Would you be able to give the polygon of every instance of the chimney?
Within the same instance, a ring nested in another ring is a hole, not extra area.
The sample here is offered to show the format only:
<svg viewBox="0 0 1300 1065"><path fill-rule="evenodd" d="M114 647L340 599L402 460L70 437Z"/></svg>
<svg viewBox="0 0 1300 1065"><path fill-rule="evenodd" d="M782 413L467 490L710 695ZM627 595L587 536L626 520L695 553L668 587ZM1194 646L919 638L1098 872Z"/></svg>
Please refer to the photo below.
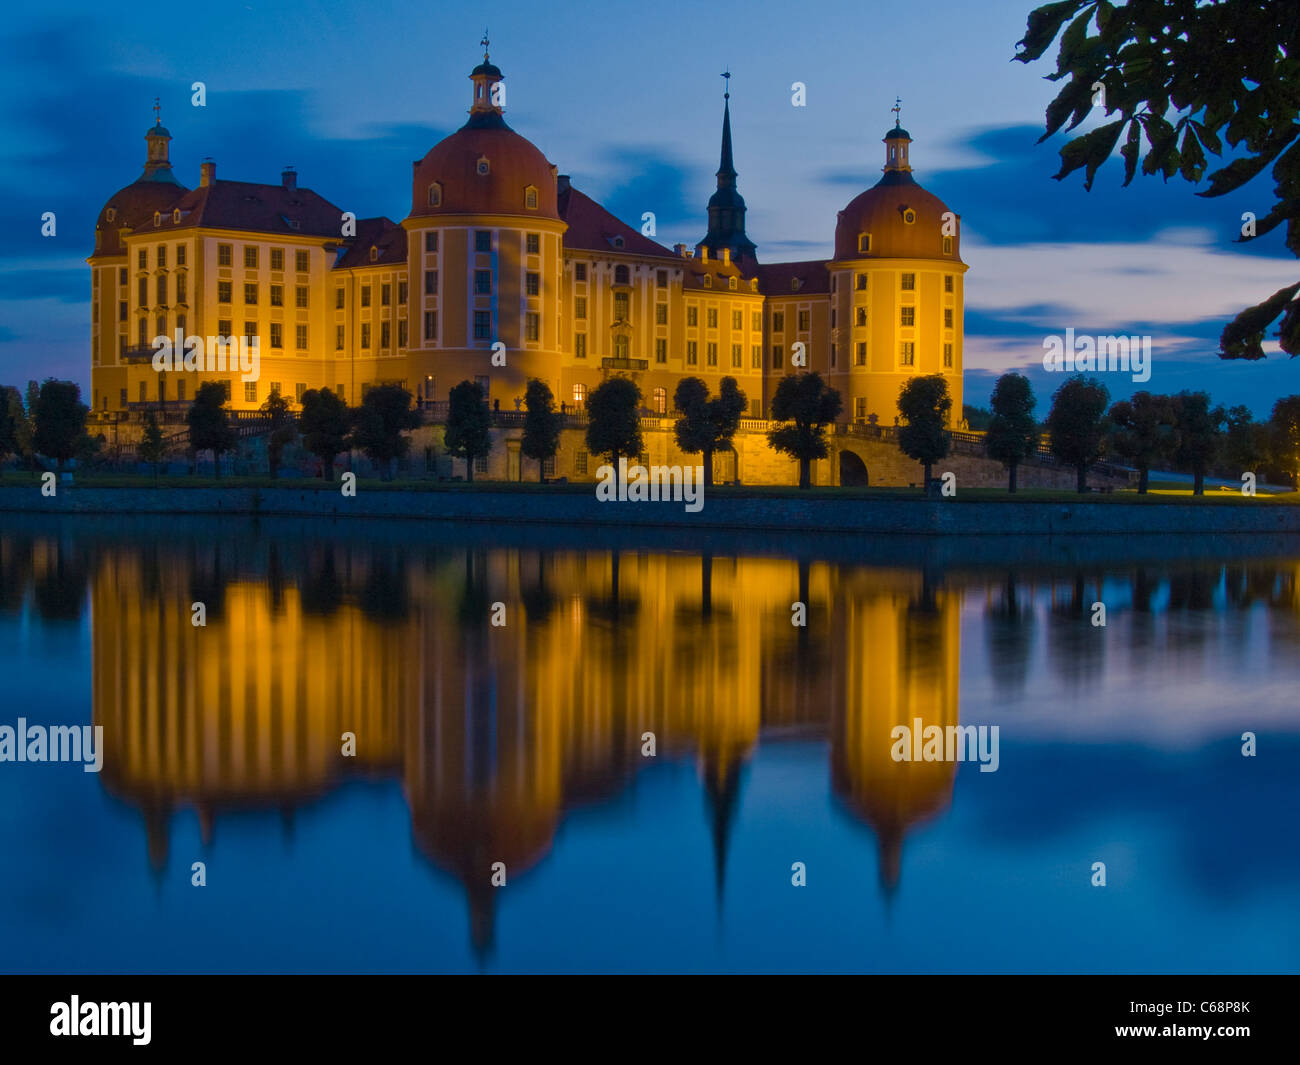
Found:
<svg viewBox="0 0 1300 1065"><path fill-rule="evenodd" d="M683 243L674 244L674 251L679 257L690 258L687 245Z"/></svg>
<svg viewBox="0 0 1300 1065"><path fill-rule="evenodd" d="M731 261L731 248L724 248L722 251L723 263L726 265L730 265Z"/></svg>
<svg viewBox="0 0 1300 1065"><path fill-rule="evenodd" d="M215 183L215 161L208 157L203 160L201 164L200 187L206 187Z"/></svg>
<svg viewBox="0 0 1300 1065"><path fill-rule="evenodd" d="M296 191L296 184L297 176L293 166L287 166L282 172L282 186L284 190L291 192Z"/></svg>
<svg viewBox="0 0 1300 1065"><path fill-rule="evenodd" d="M562 174L557 176L557 194L562 195L570 191L570 175Z"/></svg>
<svg viewBox="0 0 1300 1065"><path fill-rule="evenodd" d="M709 255L707 246L701 245L699 249L698 248L700 262L707 262Z"/></svg>

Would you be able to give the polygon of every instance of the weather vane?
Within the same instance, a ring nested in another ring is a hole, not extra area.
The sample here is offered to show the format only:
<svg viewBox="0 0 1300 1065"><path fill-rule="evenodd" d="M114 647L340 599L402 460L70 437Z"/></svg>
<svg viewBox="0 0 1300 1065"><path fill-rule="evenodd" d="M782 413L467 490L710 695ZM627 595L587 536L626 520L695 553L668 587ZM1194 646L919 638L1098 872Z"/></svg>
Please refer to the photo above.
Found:
<svg viewBox="0 0 1300 1065"><path fill-rule="evenodd" d="M153 109L155 113L156 121L156 125L161 125L160 110L160 98L156 96L155 99L155 103Z"/></svg>
<svg viewBox="0 0 1300 1065"><path fill-rule="evenodd" d="M728 64L727 68L720 76L727 80L724 81L724 99L729 99L729 80L731 76Z"/></svg>
<svg viewBox="0 0 1300 1065"><path fill-rule="evenodd" d="M488 29L486 28L480 43L484 50L484 60L486 63L489 59L489 40Z"/></svg>
<svg viewBox="0 0 1300 1065"><path fill-rule="evenodd" d="M895 114L896 120L895 128L901 128L901 98L896 96L896 105L890 110Z"/></svg>

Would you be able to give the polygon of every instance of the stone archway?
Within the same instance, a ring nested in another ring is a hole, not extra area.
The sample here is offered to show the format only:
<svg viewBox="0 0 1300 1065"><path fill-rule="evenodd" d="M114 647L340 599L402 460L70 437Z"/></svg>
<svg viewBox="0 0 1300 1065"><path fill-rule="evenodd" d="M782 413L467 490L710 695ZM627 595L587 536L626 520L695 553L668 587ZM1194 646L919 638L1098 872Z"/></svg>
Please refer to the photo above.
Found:
<svg viewBox="0 0 1300 1065"><path fill-rule="evenodd" d="M864 487L869 485L869 476L867 467L861 457L853 451L841 450L839 454L839 482L840 486Z"/></svg>

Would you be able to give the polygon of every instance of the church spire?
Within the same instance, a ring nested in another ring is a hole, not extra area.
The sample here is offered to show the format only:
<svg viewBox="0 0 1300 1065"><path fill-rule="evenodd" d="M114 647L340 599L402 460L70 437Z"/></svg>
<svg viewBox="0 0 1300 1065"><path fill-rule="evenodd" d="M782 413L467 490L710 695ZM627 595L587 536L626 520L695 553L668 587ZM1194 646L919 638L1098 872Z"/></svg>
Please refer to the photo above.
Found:
<svg viewBox="0 0 1300 1065"><path fill-rule="evenodd" d="M161 123L161 110L159 97L155 97L154 110L155 124L147 130L145 137L147 146L146 160L142 174L138 180L179 184L173 175L169 158L169 143L172 138L169 132Z"/></svg>
<svg viewBox="0 0 1300 1065"><path fill-rule="evenodd" d="M724 114L719 167L716 173L717 189L708 202L708 231L705 238L695 247L708 249L710 256L721 258L724 250L729 250L732 260L755 259L756 247L745 233L746 206L737 188L737 172L734 165L729 106L729 82L731 75L728 69L721 74L724 79Z"/></svg>

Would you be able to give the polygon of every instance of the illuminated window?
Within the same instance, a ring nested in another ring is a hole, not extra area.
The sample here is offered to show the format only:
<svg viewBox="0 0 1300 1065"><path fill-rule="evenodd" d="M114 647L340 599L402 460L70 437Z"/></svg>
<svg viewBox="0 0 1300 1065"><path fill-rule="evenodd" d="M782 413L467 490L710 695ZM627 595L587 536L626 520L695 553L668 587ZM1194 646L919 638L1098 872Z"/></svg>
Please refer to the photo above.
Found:
<svg viewBox="0 0 1300 1065"><path fill-rule="evenodd" d="M525 208L532 210L536 210L538 206L538 190L532 186L528 186L525 190Z"/></svg>
<svg viewBox="0 0 1300 1065"><path fill-rule="evenodd" d="M662 416L666 413L667 403L667 396L666 389L662 387L658 387L653 390L653 409L655 413Z"/></svg>
<svg viewBox="0 0 1300 1065"><path fill-rule="evenodd" d="M903 327L913 327L915 323L915 308L911 306L904 306L900 308L900 325Z"/></svg>
<svg viewBox="0 0 1300 1065"><path fill-rule="evenodd" d="M536 233L528 233L526 236L526 254L540 254L540 235Z"/></svg>
<svg viewBox="0 0 1300 1065"><path fill-rule="evenodd" d="M902 342L900 345L900 364L908 368L915 365L915 346L914 342Z"/></svg>
<svg viewBox="0 0 1300 1065"><path fill-rule="evenodd" d="M582 406L585 402L587 392L585 384L579 383L575 383L572 392L574 405Z"/></svg>

